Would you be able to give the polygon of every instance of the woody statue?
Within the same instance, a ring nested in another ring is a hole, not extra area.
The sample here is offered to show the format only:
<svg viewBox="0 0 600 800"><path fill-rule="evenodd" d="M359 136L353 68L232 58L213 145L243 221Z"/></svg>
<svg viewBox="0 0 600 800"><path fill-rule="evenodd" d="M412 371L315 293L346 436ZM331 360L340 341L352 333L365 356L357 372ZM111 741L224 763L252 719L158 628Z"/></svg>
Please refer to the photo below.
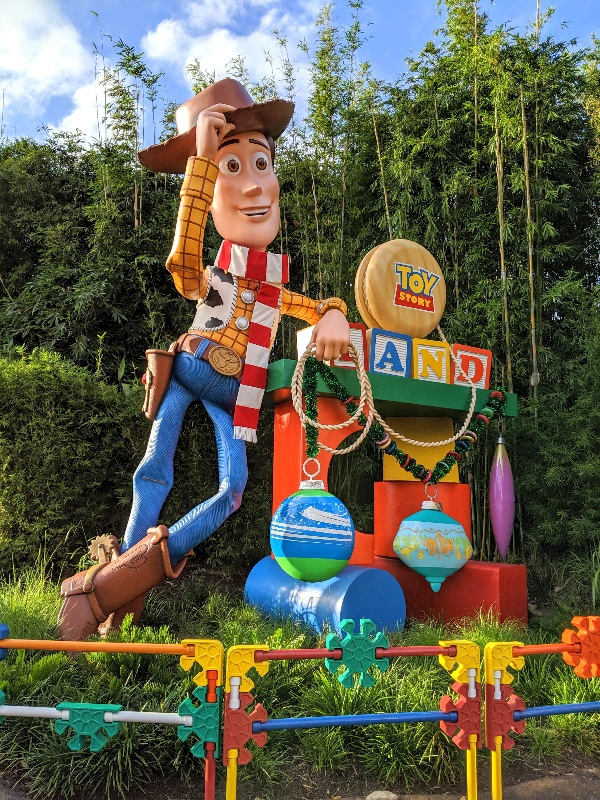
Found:
<svg viewBox="0 0 600 800"><path fill-rule="evenodd" d="M245 441L255 442L260 408L266 383L268 359L282 312L315 326L313 334L317 359L334 359L347 352L349 336L345 302L337 298L315 301L284 288L288 275L288 256L266 251L280 228L279 185L273 170L274 143L291 121L294 103L280 99L255 104L241 83L227 78L208 87L179 107L176 113L178 136L139 152L139 161L154 172L185 173L173 246L166 265L180 294L197 302L196 315L189 330L167 351L158 351L172 368L161 399L160 376L149 367L146 390L157 410L146 414L154 419L146 454L135 474L133 504L121 551L113 538L112 555L62 583L61 595L65 598L59 620L62 639L81 640L95 632L118 627L127 612L139 615L147 591L165 578L180 575L190 550L214 532L240 505L247 478ZM201 400L213 422L218 449L219 489L215 495L196 506L172 526L158 525L160 512L173 483L173 459L185 412L192 400ZM202 256L204 231L209 211L223 240L213 267L203 267Z"/></svg>

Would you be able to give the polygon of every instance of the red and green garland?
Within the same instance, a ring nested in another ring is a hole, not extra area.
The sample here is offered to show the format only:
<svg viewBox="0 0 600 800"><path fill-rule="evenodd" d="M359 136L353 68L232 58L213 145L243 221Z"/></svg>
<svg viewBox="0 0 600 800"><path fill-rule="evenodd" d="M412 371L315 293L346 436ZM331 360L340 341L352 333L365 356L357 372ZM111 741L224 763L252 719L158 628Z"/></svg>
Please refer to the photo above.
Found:
<svg viewBox="0 0 600 800"><path fill-rule="evenodd" d="M494 418L500 419L503 415L506 402L506 395L501 389L494 389L490 394L484 407L474 416L469 430L456 440L454 449L450 451L430 470L402 451L378 422L374 420L366 437L385 453L395 458L401 467L422 482L436 484L458 463L464 459ZM310 356L305 363L303 383L303 391L305 398L305 412L310 419L317 421L317 382L319 375L333 394L347 410L349 416L353 415L359 407L328 366ZM317 458L319 451L318 440L318 429L310 425L306 425L307 454L308 458ZM368 420L362 413L358 418L358 424L364 427Z"/></svg>

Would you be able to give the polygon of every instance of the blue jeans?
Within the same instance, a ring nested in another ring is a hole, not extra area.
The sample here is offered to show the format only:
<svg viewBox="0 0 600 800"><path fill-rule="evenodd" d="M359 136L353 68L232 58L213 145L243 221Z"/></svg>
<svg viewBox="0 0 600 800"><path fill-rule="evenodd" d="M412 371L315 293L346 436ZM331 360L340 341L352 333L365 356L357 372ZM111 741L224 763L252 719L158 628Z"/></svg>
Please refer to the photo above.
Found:
<svg viewBox="0 0 600 800"><path fill-rule="evenodd" d="M168 550L172 565L181 559L185 553L208 537L239 507L247 479L247 469L245 441L234 439L232 414L240 380L219 374L205 361L200 358L208 343L204 339L194 354L179 353L175 356L170 383L153 424L145 456L134 475L133 482L134 491L133 504L123 542L123 552L145 537L148 529L157 525L162 507L173 484L173 460L185 413L192 400L201 400L213 422L218 452L219 487L217 494L199 504L169 528Z"/></svg>

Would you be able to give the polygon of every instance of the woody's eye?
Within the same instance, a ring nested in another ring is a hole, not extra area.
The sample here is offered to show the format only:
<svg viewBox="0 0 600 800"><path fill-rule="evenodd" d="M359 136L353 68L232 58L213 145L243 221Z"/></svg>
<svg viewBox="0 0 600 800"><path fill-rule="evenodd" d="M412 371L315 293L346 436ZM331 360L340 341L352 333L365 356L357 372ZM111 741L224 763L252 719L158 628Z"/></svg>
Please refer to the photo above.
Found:
<svg viewBox="0 0 600 800"><path fill-rule="evenodd" d="M232 154L227 154L219 163L219 169L222 173L227 174L235 174L239 172L241 168L241 164L239 158Z"/></svg>
<svg viewBox="0 0 600 800"><path fill-rule="evenodd" d="M269 161L267 156L263 152L259 152L253 155L253 161L255 168L259 171L264 172L269 169Z"/></svg>

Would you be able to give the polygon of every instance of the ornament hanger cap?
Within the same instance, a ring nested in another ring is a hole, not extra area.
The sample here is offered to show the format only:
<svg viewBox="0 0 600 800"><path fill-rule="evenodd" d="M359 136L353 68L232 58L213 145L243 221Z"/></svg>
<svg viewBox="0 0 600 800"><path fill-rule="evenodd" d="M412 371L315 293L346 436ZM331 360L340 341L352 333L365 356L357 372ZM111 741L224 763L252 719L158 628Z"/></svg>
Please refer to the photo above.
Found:
<svg viewBox="0 0 600 800"><path fill-rule="evenodd" d="M299 490L317 489L325 491L325 485L323 481L319 479L310 479L301 481L299 485Z"/></svg>
<svg viewBox="0 0 600 800"><path fill-rule="evenodd" d="M430 510L443 511L442 503L432 500L426 500L422 502L421 510Z"/></svg>
<svg viewBox="0 0 600 800"><path fill-rule="evenodd" d="M307 458L303 464L302 469L307 479L301 481L299 487L300 490L315 489L325 490L325 486L323 480L317 478L321 468L320 462L315 458ZM314 463L315 467L313 472L309 472L308 466L310 462Z"/></svg>
<svg viewBox="0 0 600 800"><path fill-rule="evenodd" d="M424 487L424 492L428 500L435 501L438 493L438 487L435 483L427 482Z"/></svg>

